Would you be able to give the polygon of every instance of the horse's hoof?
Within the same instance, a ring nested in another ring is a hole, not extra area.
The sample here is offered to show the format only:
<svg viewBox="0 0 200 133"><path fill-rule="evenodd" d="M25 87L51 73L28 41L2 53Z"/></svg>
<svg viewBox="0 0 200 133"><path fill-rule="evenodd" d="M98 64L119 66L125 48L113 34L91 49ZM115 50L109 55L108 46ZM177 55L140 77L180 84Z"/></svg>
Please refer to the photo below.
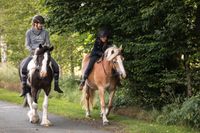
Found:
<svg viewBox="0 0 200 133"><path fill-rule="evenodd" d="M90 112L88 110L85 115L86 118L91 118Z"/></svg>
<svg viewBox="0 0 200 133"><path fill-rule="evenodd" d="M103 126L106 126L110 124L109 121L105 121L107 122L103 122Z"/></svg>
<svg viewBox="0 0 200 133"><path fill-rule="evenodd" d="M45 127L49 127L53 125L48 119L46 122L41 122L40 126L41 125Z"/></svg>
<svg viewBox="0 0 200 133"><path fill-rule="evenodd" d="M53 125L54 124L40 124L45 127L49 127Z"/></svg>
<svg viewBox="0 0 200 133"><path fill-rule="evenodd" d="M86 115L86 118L91 118L91 115Z"/></svg>
<svg viewBox="0 0 200 133"><path fill-rule="evenodd" d="M31 120L30 123L35 124L39 123L39 119L37 120Z"/></svg>

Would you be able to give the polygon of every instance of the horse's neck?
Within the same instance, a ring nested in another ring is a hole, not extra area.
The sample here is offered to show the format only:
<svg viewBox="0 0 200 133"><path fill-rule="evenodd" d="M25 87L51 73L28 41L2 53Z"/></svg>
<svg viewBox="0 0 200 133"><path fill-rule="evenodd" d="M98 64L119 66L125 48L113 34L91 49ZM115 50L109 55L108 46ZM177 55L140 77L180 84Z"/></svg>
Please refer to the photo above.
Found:
<svg viewBox="0 0 200 133"><path fill-rule="evenodd" d="M102 64L107 75L112 75L112 66L111 62L106 60L105 58L102 62L104 64Z"/></svg>

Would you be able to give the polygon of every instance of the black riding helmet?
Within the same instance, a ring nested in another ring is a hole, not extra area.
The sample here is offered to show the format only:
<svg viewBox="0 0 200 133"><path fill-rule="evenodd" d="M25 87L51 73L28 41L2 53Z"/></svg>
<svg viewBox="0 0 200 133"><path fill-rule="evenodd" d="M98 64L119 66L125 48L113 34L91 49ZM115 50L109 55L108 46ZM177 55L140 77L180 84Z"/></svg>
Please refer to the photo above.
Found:
<svg viewBox="0 0 200 133"><path fill-rule="evenodd" d="M98 37L110 37L111 33L110 32L107 28L104 28L100 29L98 33Z"/></svg>
<svg viewBox="0 0 200 133"><path fill-rule="evenodd" d="M33 23L37 23L44 24L45 22L44 18L40 15L35 15L32 20Z"/></svg>

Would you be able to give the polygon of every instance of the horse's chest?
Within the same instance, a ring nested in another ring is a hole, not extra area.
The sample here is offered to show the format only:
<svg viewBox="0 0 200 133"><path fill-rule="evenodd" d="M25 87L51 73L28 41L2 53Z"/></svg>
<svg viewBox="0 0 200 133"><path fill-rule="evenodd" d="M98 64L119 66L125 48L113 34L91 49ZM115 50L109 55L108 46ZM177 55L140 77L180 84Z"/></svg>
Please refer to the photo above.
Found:
<svg viewBox="0 0 200 133"><path fill-rule="evenodd" d="M48 75L47 77L42 78L40 77L38 72L34 73L30 78L29 76L29 85L30 83L32 87L33 86L37 88L45 87L46 86L50 86L52 81L53 80L52 75Z"/></svg>

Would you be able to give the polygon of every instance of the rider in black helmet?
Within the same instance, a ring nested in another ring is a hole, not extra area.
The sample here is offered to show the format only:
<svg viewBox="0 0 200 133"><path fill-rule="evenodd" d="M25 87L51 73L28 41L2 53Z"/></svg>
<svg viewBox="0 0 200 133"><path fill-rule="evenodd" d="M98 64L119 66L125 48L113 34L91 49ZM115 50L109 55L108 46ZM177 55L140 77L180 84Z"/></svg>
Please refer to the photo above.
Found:
<svg viewBox="0 0 200 133"><path fill-rule="evenodd" d="M86 80L88 77L96 61L102 56L106 49L112 45L108 40L111 34L110 31L106 28L102 28L98 33L91 53L90 54L90 60L86 70L85 70L82 81L81 82L79 87L81 87L78 89L82 90Z"/></svg>
<svg viewBox="0 0 200 133"><path fill-rule="evenodd" d="M27 76L28 72L27 71L27 67L32 58L32 56L36 48L38 48L41 43L44 46L50 46L50 43L49 34L43 27L45 26L43 26L45 22L43 17L41 15L37 15L32 18L32 28L27 31L26 34L26 47L30 52L30 56L28 56L23 64L22 69L22 80L21 78L22 86L22 92L20 96L25 96L27 92L26 87L27 89ZM59 67L58 65L52 57L51 59L52 67L54 74L54 90L60 93L63 93L59 86Z"/></svg>

